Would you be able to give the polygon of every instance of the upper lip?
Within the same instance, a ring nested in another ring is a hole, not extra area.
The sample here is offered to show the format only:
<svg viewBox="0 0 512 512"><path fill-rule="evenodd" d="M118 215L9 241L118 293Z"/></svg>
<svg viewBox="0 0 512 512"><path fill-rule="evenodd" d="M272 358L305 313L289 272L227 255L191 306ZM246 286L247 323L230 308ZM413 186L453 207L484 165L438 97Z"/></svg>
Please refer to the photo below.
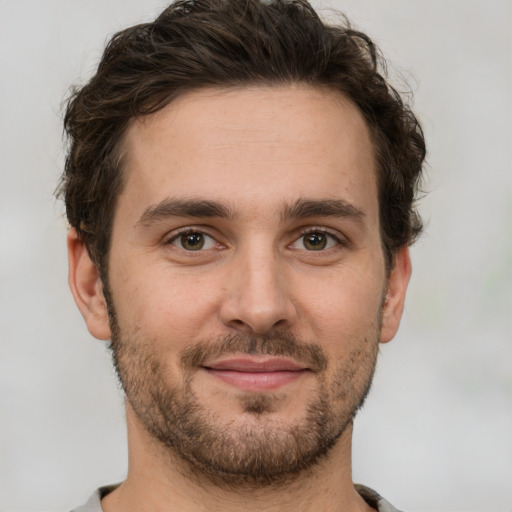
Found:
<svg viewBox="0 0 512 512"><path fill-rule="evenodd" d="M309 369L307 367L289 359L277 358L265 358L265 359L250 357L233 357L214 361L201 365L205 368L216 370L234 371L252 373L258 373L284 371L297 371Z"/></svg>

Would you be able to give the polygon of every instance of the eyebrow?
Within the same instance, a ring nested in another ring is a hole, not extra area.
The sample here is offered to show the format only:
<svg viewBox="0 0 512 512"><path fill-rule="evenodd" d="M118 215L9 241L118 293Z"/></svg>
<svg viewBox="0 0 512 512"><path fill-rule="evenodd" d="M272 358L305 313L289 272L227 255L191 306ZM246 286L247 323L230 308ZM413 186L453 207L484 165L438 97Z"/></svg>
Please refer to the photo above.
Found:
<svg viewBox="0 0 512 512"><path fill-rule="evenodd" d="M237 215L228 204L218 201L195 199L166 198L158 204L147 207L135 225L147 227L171 217L215 218L234 219ZM317 200L301 198L291 204L286 204L281 214L282 221L315 217L330 217L351 219L360 222L366 216L360 209L344 200L340 199L327 199Z"/></svg>
<svg viewBox="0 0 512 512"><path fill-rule="evenodd" d="M365 216L364 212L352 204L342 199L334 199L314 200L302 198L289 205L286 206L282 214L282 220L298 219L314 217L324 217L345 218L361 222Z"/></svg>
<svg viewBox="0 0 512 512"><path fill-rule="evenodd" d="M235 216L230 207L226 204L217 201L188 199L167 198L157 204L146 208L136 224L146 227L170 217L193 217L206 218L217 217L231 219Z"/></svg>

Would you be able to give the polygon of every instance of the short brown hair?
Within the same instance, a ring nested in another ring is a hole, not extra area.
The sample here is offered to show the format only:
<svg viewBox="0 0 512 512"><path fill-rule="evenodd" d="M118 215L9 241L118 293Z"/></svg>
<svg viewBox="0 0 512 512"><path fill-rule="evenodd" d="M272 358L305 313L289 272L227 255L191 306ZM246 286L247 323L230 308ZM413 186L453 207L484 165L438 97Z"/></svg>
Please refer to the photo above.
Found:
<svg viewBox="0 0 512 512"><path fill-rule="evenodd" d="M86 246L92 259L102 272L106 270L114 210L123 184L122 160L118 149L131 119L157 112L179 95L199 88L253 85L283 85L297 83L329 87L348 96L360 109L371 131L378 167L379 206L382 243L389 268L397 249L414 242L423 226L414 206L425 155L425 144L421 126L407 105L385 79L385 65L378 50L368 36L353 29L344 17L339 25L329 25L323 22L306 0L179 0L164 10L154 22L137 25L115 34L107 45L96 74L83 88L74 90L67 104L64 123L70 143L58 194L64 197L68 219Z"/></svg>

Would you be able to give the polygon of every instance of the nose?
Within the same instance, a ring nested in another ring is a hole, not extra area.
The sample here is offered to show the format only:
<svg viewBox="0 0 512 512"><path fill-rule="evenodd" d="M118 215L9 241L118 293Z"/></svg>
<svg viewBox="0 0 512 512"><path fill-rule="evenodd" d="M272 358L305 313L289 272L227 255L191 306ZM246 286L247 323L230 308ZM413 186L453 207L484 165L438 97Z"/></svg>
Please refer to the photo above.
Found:
<svg viewBox="0 0 512 512"><path fill-rule="evenodd" d="M241 254L237 255L231 263L227 279L225 291L220 309L221 321L230 328L240 332L249 332L253 334L264 334L275 328L289 328L297 321L297 312L291 291L291 284L283 270L284 265L271 250L263 251L248 250Z"/></svg>

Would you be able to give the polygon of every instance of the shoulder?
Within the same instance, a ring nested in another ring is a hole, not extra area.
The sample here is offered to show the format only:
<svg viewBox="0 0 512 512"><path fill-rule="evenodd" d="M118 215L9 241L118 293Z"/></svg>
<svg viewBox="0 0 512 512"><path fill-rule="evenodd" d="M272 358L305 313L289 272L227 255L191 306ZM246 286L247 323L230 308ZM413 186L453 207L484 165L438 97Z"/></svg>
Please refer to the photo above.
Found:
<svg viewBox="0 0 512 512"><path fill-rule="evenodd" d="M115 485L111 485L98 488L90 497L85 504L74 509L70 512L102 512L101 503L102 498L117 488L119 484Z"/></svg>
<svg viewBox="0 0 512 512"><path fill-rule="evenodd" d="M378 493L372 489L363 485L355 484L355 489L364 500L372 507L379 512L402 512L397 509L386 500Z"/></svg>

